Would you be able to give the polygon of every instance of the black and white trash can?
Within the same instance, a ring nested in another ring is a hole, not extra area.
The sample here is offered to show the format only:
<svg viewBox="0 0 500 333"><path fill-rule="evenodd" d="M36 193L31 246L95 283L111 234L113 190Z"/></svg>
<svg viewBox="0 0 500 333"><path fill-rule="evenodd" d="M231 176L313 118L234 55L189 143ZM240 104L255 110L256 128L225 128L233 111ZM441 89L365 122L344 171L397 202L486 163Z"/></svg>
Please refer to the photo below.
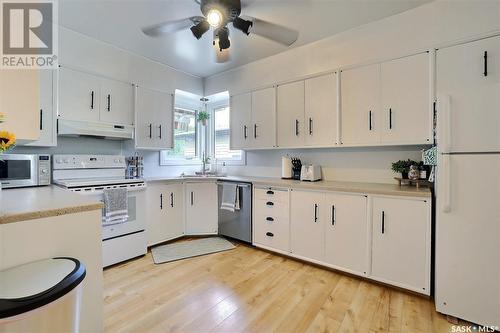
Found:
<svg viewBox="0 0 500 333"><path fill-rule="evenodd" d="M86 274L85 267L78 259L62 257L32 262L0 271L0 333L51 332L79 332L82 283Z"/></svg>

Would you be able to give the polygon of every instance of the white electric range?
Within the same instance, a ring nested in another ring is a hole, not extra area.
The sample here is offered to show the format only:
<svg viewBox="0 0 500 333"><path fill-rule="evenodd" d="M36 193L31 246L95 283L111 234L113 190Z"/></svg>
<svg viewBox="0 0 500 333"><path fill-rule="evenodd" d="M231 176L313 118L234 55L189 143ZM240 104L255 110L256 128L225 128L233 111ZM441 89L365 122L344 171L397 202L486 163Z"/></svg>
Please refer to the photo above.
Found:
<svg viewBox="0 0 500 333"><path fill-rule="evenodd" d="M145 229L145 196L146 184L143 179L125 179L126 169L126 162L124 156L110 155L54 155L52 159L53 163L53 183L70 191L83 195L93 197L97 200L104 201L103 190L107 188L127 188L128 198L128 222L104 226L102 230L103 250L103 268L138 256L144 255L147 251L147 241Z"/></svg>

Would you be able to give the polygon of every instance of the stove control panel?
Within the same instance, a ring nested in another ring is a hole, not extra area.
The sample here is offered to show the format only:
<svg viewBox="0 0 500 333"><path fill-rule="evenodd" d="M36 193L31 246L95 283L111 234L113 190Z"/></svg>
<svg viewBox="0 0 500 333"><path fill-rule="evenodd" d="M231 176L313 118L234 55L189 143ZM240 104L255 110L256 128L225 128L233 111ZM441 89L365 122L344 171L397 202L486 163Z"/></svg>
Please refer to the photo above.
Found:
<svg viewBox="0 0 500 333"><path fill-rule="evenodd" d="M76 169L94 169L111 168L122 169L126 168L126 164L125 157L120 155L68 155L53 155L53 170Z"/></svg>

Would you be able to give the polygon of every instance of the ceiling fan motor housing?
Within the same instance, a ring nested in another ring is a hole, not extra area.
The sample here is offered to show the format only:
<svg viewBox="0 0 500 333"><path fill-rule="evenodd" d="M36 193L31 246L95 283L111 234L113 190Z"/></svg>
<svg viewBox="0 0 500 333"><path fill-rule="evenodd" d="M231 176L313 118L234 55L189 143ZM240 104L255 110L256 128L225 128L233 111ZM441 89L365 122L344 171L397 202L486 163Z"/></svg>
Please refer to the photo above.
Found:
<svg viewBox="0 0 500 333"><path fill-rule="evenodd" d="M224 23L231 22L239 16L241 12L241 0L201 0L200 5L201 11L205 17L206 17L211 9L215 9L219 11L223 15Z"/></svg>

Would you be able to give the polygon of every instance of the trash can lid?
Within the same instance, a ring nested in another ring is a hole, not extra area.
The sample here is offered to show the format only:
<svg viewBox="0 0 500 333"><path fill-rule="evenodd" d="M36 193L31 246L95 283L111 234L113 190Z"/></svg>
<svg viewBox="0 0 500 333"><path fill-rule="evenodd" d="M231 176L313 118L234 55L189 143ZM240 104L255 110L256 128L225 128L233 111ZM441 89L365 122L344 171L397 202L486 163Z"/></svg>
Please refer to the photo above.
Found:
<svg viewBox="0 0 500 333"><path fill-rule="evenodd" d="M84 265L76 259L72 258L61 257L32 262L0 271L0 319L15 316L30 311L48 304L60 298L65 295L73 289L84 279L86 272Z"/></svg>

